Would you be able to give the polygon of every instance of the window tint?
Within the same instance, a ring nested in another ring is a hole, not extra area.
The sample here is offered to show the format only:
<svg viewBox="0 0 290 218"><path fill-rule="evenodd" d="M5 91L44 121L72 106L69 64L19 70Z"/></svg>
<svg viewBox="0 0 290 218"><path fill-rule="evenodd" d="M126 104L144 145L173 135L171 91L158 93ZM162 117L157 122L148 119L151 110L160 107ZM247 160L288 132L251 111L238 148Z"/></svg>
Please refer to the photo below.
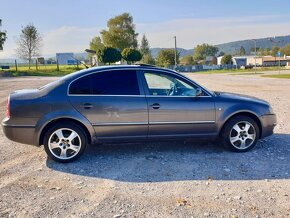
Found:
<svg viewBox="0 0 290 218"><path fill-rule="evenodd" d="M72 94L85 94L90 95L88 94L97 95L139 95L140 93L137 79L136 70L117 70L115 71L108 71L96 73L80 78L73 82L70 86L69 93Z"/></svg>
<svg viewBox="0 0 290 218"><path fill-rule="evenodd" d="M152 72L146 72L144 75L146 80L150 95L165 96L195 96L197 87L194 86L173 76L167 74Z"/></svg>

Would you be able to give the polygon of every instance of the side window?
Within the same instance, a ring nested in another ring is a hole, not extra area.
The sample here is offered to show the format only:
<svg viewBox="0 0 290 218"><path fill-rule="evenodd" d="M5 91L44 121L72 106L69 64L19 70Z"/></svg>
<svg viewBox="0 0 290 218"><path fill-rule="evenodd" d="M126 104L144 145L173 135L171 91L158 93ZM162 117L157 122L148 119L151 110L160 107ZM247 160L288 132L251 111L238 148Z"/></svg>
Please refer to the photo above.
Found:
<svg viewBox="0 0 290 218"><path fill-rule="evenodd" d="M157 96L194 96L196 95L197 87L194 86L186 82L175 77L170 75L157 72L144 72L145 80L146 80L150 95Z"/></svg>
<svg viewBox="0 0 290 218"><path fill-rule="evenodd" d="M107 71L99 72L85 76L73 82L70 86L69 93L72 94L100 95L140 95L139 87L136 72L135 70L113 70L111 71Z"/></svg>

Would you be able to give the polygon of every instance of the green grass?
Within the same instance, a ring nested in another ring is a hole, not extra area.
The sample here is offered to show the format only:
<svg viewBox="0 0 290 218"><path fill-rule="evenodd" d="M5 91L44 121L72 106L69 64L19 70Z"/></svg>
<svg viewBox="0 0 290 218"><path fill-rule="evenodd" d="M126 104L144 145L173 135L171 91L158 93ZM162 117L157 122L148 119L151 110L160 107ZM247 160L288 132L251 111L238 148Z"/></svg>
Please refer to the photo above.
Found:
<svg viewBox="0 0 290 218"><path fill-rule="evenodd" d="M63 76L77 71L86 68L80 64L79 67L70 65L60 65L58 71L56 65L49 65L47 66L39 66L37 70L35 66L31 66L30 70L28 67L29 66L18 66L17 72L15 67L11 67L9 70L5 70L5 72L10 72L13 76L17 77L18 76Z"/></svg>
<svg viewBox="0 0 290 218"><path fill-rule="evenodd" d="M290 79L290 74L272 74L270 75L262 75L262 77L276 78L289 79Z"/></svg>

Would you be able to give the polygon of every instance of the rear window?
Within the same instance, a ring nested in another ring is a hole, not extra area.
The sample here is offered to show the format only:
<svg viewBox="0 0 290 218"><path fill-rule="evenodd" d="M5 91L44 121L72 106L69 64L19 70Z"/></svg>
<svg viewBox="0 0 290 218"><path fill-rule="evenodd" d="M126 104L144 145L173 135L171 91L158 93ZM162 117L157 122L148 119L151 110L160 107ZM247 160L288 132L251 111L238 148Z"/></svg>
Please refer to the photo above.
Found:
<svg viewBox="0 0 290 218"><path fill-rule="evenodd" d="M86 95L139 95L140 93L137 79L136 70L115 70L113 71L106 71L94 73L80 78L76 80L70 85L69 90L69 94Z"/></svg>

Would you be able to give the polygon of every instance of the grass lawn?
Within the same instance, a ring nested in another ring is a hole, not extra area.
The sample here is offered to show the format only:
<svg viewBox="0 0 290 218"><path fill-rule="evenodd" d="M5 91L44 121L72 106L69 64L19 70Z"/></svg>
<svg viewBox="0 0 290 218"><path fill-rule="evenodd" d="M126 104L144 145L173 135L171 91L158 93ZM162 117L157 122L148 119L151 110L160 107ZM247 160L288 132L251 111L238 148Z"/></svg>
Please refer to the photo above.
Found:
<svg viewBox="0 0 290 218"><path fill-rule="evenodd" d="M60 65L58 71L56 65L49 65L45 66L39 66L37 70L35 66L31 66L31 69L28 68L28 66L18 66L17 72L15 67L11 67L9 70L5 70L4 72L8 72L12 74L14 76L63 76L77 71L86 68L82 65L79 65L79 67L70 65Z"/></svg>
<svg viewBox="0 0 290 218"><path fill-rule="evenodd" d="M275 75L272 74L270 75L262 75L262 77L277 78L290 79L290 74L273 74Z"/></svg>

